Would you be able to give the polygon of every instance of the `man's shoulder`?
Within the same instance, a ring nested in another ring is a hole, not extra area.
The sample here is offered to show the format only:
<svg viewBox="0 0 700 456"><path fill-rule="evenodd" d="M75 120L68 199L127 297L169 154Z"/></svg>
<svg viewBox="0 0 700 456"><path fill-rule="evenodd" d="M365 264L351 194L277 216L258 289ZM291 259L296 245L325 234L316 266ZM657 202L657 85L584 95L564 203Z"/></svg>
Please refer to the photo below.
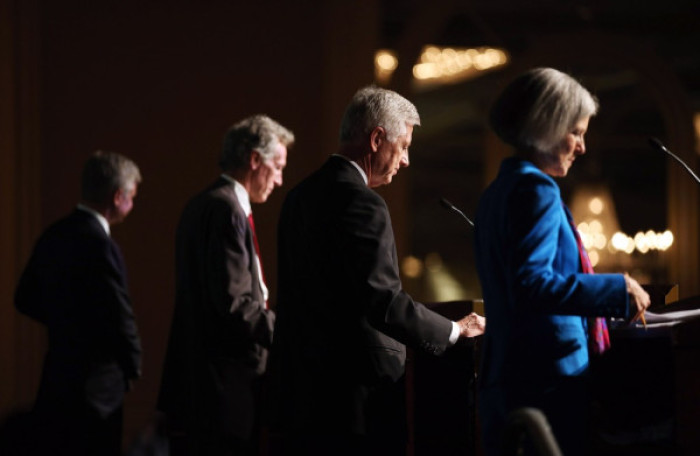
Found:
<svg viewBox="0 0 700 456"><path fill-rule="evenodd" d="M348 162L344 159L339 157L330 157L328 161L289 191L285 198L285 203L290 204L295 201L299 202L303 201L308 202L312 201L325 202L330 207L343 207L350 204L364 202L375 205L385 205L383 198L377 193L366 185L358 171Z"/></svg>
<svg viewBox="0 0 700 456"><path fill-rule="evenodd" d="M228 183L222 179L219 179L204 189L192 196L186 203L183 210L183 215L189 212L198 212L206 208L214 209L219 208L225 209L226 208L239 209L233 185Z"/></svg>
<svg viewBox="0 0 700 456"><path fill-rule="evenodd" d="M42 238L47 239L55 238L62 239L66 239L74 237L91 238L95 237L100 238L108 238L106 233L95 216L85 211L77 209L52 223L42 234Z"/></svg>

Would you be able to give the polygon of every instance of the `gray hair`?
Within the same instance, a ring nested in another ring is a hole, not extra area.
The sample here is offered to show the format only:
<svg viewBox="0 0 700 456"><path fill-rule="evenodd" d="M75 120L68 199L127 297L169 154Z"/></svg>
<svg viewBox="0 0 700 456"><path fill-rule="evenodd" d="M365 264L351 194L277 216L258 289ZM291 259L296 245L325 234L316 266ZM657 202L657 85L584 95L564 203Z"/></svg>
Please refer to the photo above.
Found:
<svg viewBox="0 0 700 456"><path fill-rule="evenodd" d="M357 91L345 111L340 128L340 144L348 144L360 142L376 127L381 127L385 129L388 141L392 143L407 132L406 125L420 126L420 119L417 109L411 102L395 92L374 86L368 86Z"/></svg>
<svg viewBox="0 0 700 456"><path fill-rule="evenodd" d="M521 150L549 154L579 120L595 115L598 110L598 103L595 97L577 81L569 75L552 68L535 68L519 76L509 84L493 104L490 114L490 124L495 133L505 142Z"/></svg>
<svg viewBox="0 0 700 456"><path fill-rule="evenodd" d="M294 142L294 134L286 128L266 115L258 114L244 119L230 127L225 136L222 152L219 164L224 171L247 168L249 164L252 151L257 151L265 161L273 159L276 151L276 147L278 143L290 148Z"/></svg>
<svg viewBox="0 0 700 456"><path fill-rule="evenodd" d="M141 175L138 166L130 159L117 153L98 150L86 161L82 173L82 183L81 187L82 199L86 202L101 205L111 201L116 191L120 189L126 191L134 188L141 180Z"/></svg>

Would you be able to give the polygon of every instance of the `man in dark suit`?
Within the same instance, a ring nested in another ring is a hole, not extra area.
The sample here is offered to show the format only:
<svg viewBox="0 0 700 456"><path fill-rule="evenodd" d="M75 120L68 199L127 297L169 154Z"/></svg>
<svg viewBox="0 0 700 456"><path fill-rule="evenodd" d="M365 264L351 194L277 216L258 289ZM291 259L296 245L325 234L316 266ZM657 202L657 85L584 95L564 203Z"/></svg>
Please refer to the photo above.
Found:
<svg viewBox="0 0 700 456"><path fill-rule="evenodd" d="M274 188L282 184L282 172L286 164L287 150L295 140L291 132L267 116L255 115L235 124L226 134L220 163L223 173L214 183L188 203L183 211L176 234L176 300L158 407L167 415L172 454L193 456L255 454L257 450L257 405L260 393L260 378L266 369L267 351L272 341L274 314L267 306L268 292L264 282L251 211L251 203L264 203Z"/></svg>
<svg viewBox="0 0 700 456"><path fill-rule="evenodd" d="M371 188L389 184L399 168L408 166L408 151L414 126L420 123L416 107L395 92L369 86L357 92L346 110L341 127L339 152L329 158L321 168L288 193L283 206L279 227L279 280L275 338L270 361L271 391L271 424L275 433L279 432L283 454L328 455L362 454L405 455L406 431L404 378L406 353L404 344L436 354L442 353L460 337L473 336L483 332L483 319L474 314L454 323L415 301L402 290L390 217L385 201Z"/></svg>
<svg viewBox="0 0 700 456"><path fill-rule="evenodd" d="M124 220L131 210L141 176L138 167L130 160L118 154L97 151L87 162L82 173L82 201L71 214L50 226L41 236L19 281L15 296L15 304L19 311L46 325L48 332L48 350L45 357L40 387L34 409L36 418L38 454L83 455L121 455L122 407L125 391L130 389L132 381L140 376L141 347L128 292L125 265L120 249L110 236L110 226Z"/></svg>

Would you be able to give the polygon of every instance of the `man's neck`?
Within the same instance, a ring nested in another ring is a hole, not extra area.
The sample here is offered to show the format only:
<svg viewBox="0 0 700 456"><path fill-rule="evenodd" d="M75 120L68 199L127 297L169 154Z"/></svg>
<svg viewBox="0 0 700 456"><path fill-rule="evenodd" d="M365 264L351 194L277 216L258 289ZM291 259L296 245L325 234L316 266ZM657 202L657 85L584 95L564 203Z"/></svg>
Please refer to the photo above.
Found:
<svg viewBox="0 0 700 456"><path fill-rule="evenodd" d="M348 160L357 167L366 183L371 175L371 153L367 152L365 148L357 145L347 144L349 145L343 145L338 149L337 155L340 155Z"/></svg>
<svg viewBox="0 0 700 456"><path fill-rule="evenodd" d="M111 223L107 216L109 211L102 210L94 205L83 202L78 203L78 209L82 210L91 214L95 216L100 223L108 234L110 234L110 227Z"/></svg>
<svg viewBox="0 0 700 456"><path fill-rule="evenodd" d="M239 183L246 191L249 195L250 191L250 184L252 172L248 168L243 170L233 170L225 171L221 174L225 175Z"/></svg>

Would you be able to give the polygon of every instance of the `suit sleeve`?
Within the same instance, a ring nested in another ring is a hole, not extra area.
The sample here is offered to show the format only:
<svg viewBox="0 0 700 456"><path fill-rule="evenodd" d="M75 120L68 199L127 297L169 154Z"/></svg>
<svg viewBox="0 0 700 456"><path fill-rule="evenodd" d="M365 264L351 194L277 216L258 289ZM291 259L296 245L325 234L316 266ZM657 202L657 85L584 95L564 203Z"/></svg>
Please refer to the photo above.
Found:
<svg viewBox="0 0 700 456"><path fill-rule="evenodd" d="M541 176L527 175L508 200L508 244L514 247L509 253L515 292L530 311L546 313L592 316L626 316L628 300L624 278L621 274L588 274L555 270L553 264L558 255L562 254L561 249L572 249L576 252L569 257L575 258L578 265L578 252L573 235L560 237L559 233L568 233L568 226L563 230L562 223L562 204L558 188L553 183Z"/></svg>
<svg viewBox="0 0 700 456"><path fill-rule="evenodd" d="M15 305L17 310L31 318L45 324L46 320L45 310L42 305L43 301L40 296L41 289L36 274L36 268L34 262L34 255L32 255L21 275L16 288L14 298Z"/></svg>
<svg viewBox="0 0 700 456"><path fill-rule="evenodd" d="M100 271L94 278L91 285L86 285L94 295L90 300L100 304L104 311L104 319L101 328L96 328L110 337L110 343L116 355L117 360L124 371L126 379L135 379L141 377L141 343L128 291L125 266L121 252L116 244L111 242L106 245L106 253L95 260L95 270Z"/></svg>
<svg viewBox="0 0 700 456"><path fill-rule="evenodd" d="M352 289L359 290L358 298L365 306L366 315L370 324L378 330L395 339L409 346L437 354L443 352L449 346L449 336L452 329L451 321L412 299L402 288L399 274L393 233L388 210L384 201L374 192L367 189L349 200L340 220L341 244L341 255L349 260L344 262L346 269L343 273L354 282Z"/></svg>
<svg viewBox="0 0 700 456"><path fill-rule="evenodd" d="M209 287L209 292L214 310L220 317L231 320L234 325L255 342L267 347L271 346L274 321L274 312L265 309L260 299L256 299L262 293L253 293L253 287L259 287L258 278L250 272L258 269L254 262L254 257L247 247L253 243L246 238L251 236L246 219L229 208L218 212L213 223L213 234L209 239L206 249L207 259L204 263L209 276L205 280Z"/></svg>

